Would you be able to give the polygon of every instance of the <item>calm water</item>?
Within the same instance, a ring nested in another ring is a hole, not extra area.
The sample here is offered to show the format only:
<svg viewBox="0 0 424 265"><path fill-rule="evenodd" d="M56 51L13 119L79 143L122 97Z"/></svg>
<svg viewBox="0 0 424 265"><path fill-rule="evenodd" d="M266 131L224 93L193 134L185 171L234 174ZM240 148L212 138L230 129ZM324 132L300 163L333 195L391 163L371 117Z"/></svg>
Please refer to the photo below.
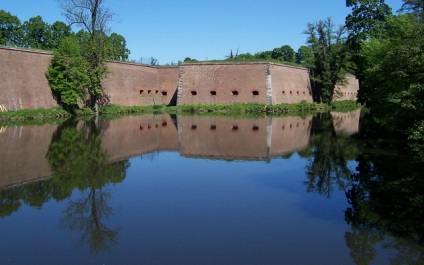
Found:
<svg viewBox="0 0 424 265"><path fill-rule="evenodd" d="M380 140L366 141L358 139L360 113L356 112L304 117L289 117L250 119L156 115L138 116L97 122L69 121L60 125L0 127L0 264L424 264L423 185L422 174L413 162L396 147L397 143Z"/></svg>

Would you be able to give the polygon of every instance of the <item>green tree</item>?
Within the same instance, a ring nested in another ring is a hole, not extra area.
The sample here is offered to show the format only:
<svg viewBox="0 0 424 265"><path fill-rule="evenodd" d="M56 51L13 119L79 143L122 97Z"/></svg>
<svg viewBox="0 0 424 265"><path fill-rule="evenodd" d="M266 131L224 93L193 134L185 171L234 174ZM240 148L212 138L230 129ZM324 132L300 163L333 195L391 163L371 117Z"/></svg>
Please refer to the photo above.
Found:
<svg viewBox="0 0 424 265"><path fill-rule="evenodd" d="M424 0L403 0L404 2L402 6L401 11L405 12L410 13L417 17L420 22L423 23L424 21Z"/></svg>
<svg viewBox="0 0 424 265"><path fill-rule="evenodd" d="M263 60L268 60L272 59L272 51L262 51L264 52L259 52L254 54L254 56L256 59Z"/></svg>
<svg viewBox="0 0 424 265"><path fill-rule="evenodd" d="M243 53L245 54L239 54L237 58L238 60L243 61L249 61L254 59L254 56L252 54L248 53Z"/></svg>
<svg viewBox="0 0 424 265"><path fill-rule="evenodd" d="M49 44L49 48L52 49L57 49L64 38L71 35L71 27L60 21L55 21L50 27L50 32L51 40Z"/></svg>
<svg viewBox="0 0 424 265"><path fill-rule="evenodd" d="M386 21L392 14L391 8L386 4L384 0L351 0L348 6L352 9L351 13L346 18L345 24L349 34L348 39L349 44L353 50L358 51L362 42L371 38L381 38L384 34L384 26Z"/></svg>
<svg viewBox="0 0 424 265"><path fill-rule="evenodd" d="M85 91L89 84L89 77L87 73L89 66L81 54L80 47L76 38L74 35L64 38L58 48L54 51L52 60L46 75L53 93L59 104L67 109L73 109L83 105L86 95Z"/></svg>
<svg viewBox="0 0 424 265"><path fill-rule="evenodd" d="M105 56L108 60L119 61L128 61L128 58L130 53L129 49L126 48L126 41L124 37L123 36L116 33L112 33L110 36L106 37L106 41L105 50L106 54Z"/></svg>
<svg viewBox="0 0 424 265"><path fill-rule="evenodd" d="M18 44L21 35L20 32L21 21L15 16L11 15L10 13L3 10L0 10L0 45L14 46L14 45Z"/></svg>
<svg viewBox="0 0 424 265"><path fill-rule="evenodd" d="M348 31L348 42L352 55L352 59L356 66L355 74L359 80L361 89L359 90L358 97L359 102L364 103L366 102L368 95L368 90L366 86L363 82L364 78L364 72L366 69L365 58L363 58L361 54L362 44L372 38L375 39L381 39L385 38L386 26L386 22L392 15L392 9L386 4L384 0L352 0L348 5L352 10L350 14L346 17L346 27Z"/></svg>
<svg viewBox="0 0 424 265"><path fill-rule="evenodd" d="M291 46L287 45L283 45L282 47L278 48L276 48L272 51L271 56L274 60L275 59L282 61L290 62L294 62L294 57L295 53Z"/></svg>
<svg viewBox="0 0 424 265"><path fill-rule="evenodd" d="M316 23L309 23L307 30L303 32L308 35L307 41L312 51L314 60L311 69L311 78L314 85L315 95L319 95L315 99L317 102L330 103L333 99L336 84L344 84L346 74L352 70L352 67L350 59L350 53L346 43L345 28L342 26L335 30L335 26L331 18L327 18Z"/></svg>
<svg viewBox="0 0 424 265"><path fill-rule="evenodd" d="M296 54L296 63L304 65L306 67L310 68L312 65L313 61L313 57L312 50L310 47L302 45L303 46L300 46Z"/></svg>
<svg viewBox="0 0 424 265"><path fill-rule="evenodd" d="M387 24L387 37L383 40L374 39L363 44L362 55L365 61L366 69L364 72L364 83L368 95L366 103L380 123L387 129L401 133L406 133L413 134L414 128L420 129L414 125L424 121L424 25L417 22L415 18L407 15L400 15L389 20Z"/></svg>
<svg viewBox="0 0 424 265"><path fill-rule="evenodd" d="M48 23L44 22L41 16L37 16L32 18L22 24L22 28L23 34L21 46L28 48L41 49L48 49L52 46L50 44L51 40L50 27Z"/></svg>
<svg viewBox="0 0 424 265"><path fill-rule="evenodd" d="M88 41L82 45L83 55L90 65L88 73L90 83L88 87L89 102L89 106L94 109L95 113L98 114L99 99L103 96L101 82L108 72L105 63L104 50L106 41L104 36L109 30L108 23L112 20L114 15L108 7L104 5L105 0L60 0L60 5L64 12L65 17L70 25L78 25L87 31L89 37Z"/></svg>

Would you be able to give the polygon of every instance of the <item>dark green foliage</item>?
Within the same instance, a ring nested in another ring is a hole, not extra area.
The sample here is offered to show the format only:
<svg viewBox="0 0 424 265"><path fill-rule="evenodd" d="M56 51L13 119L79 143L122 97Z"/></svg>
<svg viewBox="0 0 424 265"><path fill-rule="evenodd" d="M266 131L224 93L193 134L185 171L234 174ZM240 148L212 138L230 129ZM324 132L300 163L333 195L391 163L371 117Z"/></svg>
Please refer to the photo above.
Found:
<svg viewBox="0 0 424 265"><path fill-rule="evenodd" d="M3 10L0 10L0 45L14 46L15 45L19 42L20 36L21 36L19 28L20 28L21 24L20 20L15 16L11 15L10 13Z"/></svg>
<svg viewBox="0 0 424 265"><path fill-rule="evenodd" d="M84 105L86 90L90 84L90 79L87 73L89 68L88 64L81 55L81 51L75 36L71 36L63 39L63 40L58 49L54 51L51 64L46 75L53 93L59 104L67 109L73 109L78 108L78 105Z"/></svg>
<svg viewBox="0 0 424 265"><path fill-rule="evenodd" d="M349 33L348 41L350 46L354 51L358 51L362 42L367 40L370 38L381 38L384 34L384 24L392 14L391 8L386 4L384 0L352 0L348 6L352 9L351 13L346 18L346 27Z"/></svg>
<svg viewBox="0 0 424 265"><path fill-rule="evenodd" d="M283 45L282 47L278 48L276 48L272 51L271 56L274 60L275 59L282 61L293 62L295 61L295 53L291 46L287 45Z"/></svg>
<svg viewBox="0 0 424 265"><path fill-rule="evenodd" d="M383 125L390 130L397 131L402 133L407 132L413 128L415 124L424 120L424 28L423 24L417 23L415 19L409 16L401 15L389 20L387 24L387 37L383 40L373 39L363 45L362 54L367 67L364 73L364 89L367 96L366 104L376 116Z"/></svg>
<svg viewBox="0 0 424 265"><path fill-rule="evenodd" d="M301 64L306 67L308 68L312 67L313 61L313 55L311 47L301 45L296 54L296 63Z"/></svg>
<svg viewBox="0 0 424 265"><path fill-rule="evenodd" d="M51 25L50 30L50 35L51 37L49 49L57 49L61 43L64 38L70 36L71 34L71 27L60 21L56 21Z"/></svg>
<svg viewBox="0 0 424 265"><path fill-rule="evenodd" d="M48 24L44 22L41 16L37 16L32 18L31 18L23 23L21 28L23 33L22 42L21 40L20 46L27 48L40 49L51 49L51 37L50 28Z"/></svg>
<svg viewBox="0 0 424 265"><path fill-rule="evenodd" d="M424 0L403 0L404 2L402 6L401 11L409 13L416 17L418 21L419 20L422 24L424 21Z"/></svg>
<svg viewBox="0 0 424 265"><path fill-rule="evenodd" d="M184 60L184 62L198 62L198 60L190 58L191 57L186 57Z"/></svg>
<svg viewBox="0 0 424 265"><path fill-rule="evenodd" d="M126 41L124 37L116 33L112 33L110 36L106 36L105 53L106 53L105 57L107 60L118 61L128 61L128 58L130 53L129 49L126 48Z"/></svg>
<svg viewBox="0 0 424 265"><path fill-rule="evenodd" d="M313 54L313 62L311 68L311 78L313 82L315 92L314 94L319 96L314 99L318 102L326 103L330 103L333 99L336 84L344 84L346 74L351 71L352 67L350 59L350 54L344 34L345 32L345 28L340 26L336 31L335 26L330 18L314 23L309 23L308 28L304 33L308 35L308 44L309 44Z"/></svg>

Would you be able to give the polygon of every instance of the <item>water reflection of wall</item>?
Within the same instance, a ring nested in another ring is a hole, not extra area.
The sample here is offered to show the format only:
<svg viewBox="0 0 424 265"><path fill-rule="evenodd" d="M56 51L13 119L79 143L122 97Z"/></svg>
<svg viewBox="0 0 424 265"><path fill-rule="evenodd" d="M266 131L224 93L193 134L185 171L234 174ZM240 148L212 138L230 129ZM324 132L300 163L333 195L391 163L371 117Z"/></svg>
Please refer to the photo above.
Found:
<svg viewBox="0 0 424 265"><path fill-rule="evenodd" d="M1 127L0 134L0 188L11 186L44 178L51 175L51 171L49 166L45 157L47 153L52 137L58 126L55 123L42 126L21 126Z"/></svg>
<svg viewBox="0 0 424 265"><path fill-rule="evenodd" d="M311 122L311 117L304 119L297 117L267 118L257 119L238 119L219 117L183 117L178 117L178 127L180 146L180 153L185 156L192 157L208 157L226 159L263 159L263 160L301 150L308 146L309 137Z"/></svg>
<svg viewBox="0 0 424 265"><path fill-rule="evenodd" d="M167 150L178 151L179 147L176 124L175 123L171 116L166 114L166 115L127 116L120 119L112 120L108 121L108 126L102 133L102 147L110 157L112 161L122 160L130 157L155 151L162 151Z"/></svg>
<svg viewBox="0 0 424 265"><path fill-rule="evenodd" d="M178 116L178 127L180 146L181 144L180 152L182 155L192 157L213 157L235 159L251 159L255 158L266 159L268 155L267 135L269 134L268 125L269 119L241 119L218 117L206 117Z"/></svg>
<svg viewBox="0 0 424 265"><path fill-rule="evenodd" d="M333 121L333 125L335 130L338 135L343 134L351 135L356 133L359 132L359 123L361 110L359 109L354 111L348 112L331 112L331 114Z"/></svg>
<svg viewBox="0 0 424 265"><path fill-rule="evenodd" d="M311 129L312 121L312 115L305 118L297 117L292 117L272 118L272 130L270 156L274 157L299 151L303 150L309 146L309 138Z"/></svg>
<svg viewBox="0 0 424 265"><path fill-rule="evenodd" d="M204 157L224 159L247 159L265 160L302 150L308 147L312 121L312 115L306 118L294 117L281 117L253 119L245 118L179 116L177 120L167 115L158 115L129 116L114 120L100 121L98 126L101 130L101 146L108 155L111 162L125 159L139 155L159 151L179 151L183 156L192 157ZM41 126L0 127L0 188L11 186L48 177L52 173L45 158L54 133L58 126L54 124ZM338 134L343 133L351 134L358 132L359 126L360 110L348 113L331 113L335 130ZM79 122L78 131L90 130L89 123Z"/></svg>

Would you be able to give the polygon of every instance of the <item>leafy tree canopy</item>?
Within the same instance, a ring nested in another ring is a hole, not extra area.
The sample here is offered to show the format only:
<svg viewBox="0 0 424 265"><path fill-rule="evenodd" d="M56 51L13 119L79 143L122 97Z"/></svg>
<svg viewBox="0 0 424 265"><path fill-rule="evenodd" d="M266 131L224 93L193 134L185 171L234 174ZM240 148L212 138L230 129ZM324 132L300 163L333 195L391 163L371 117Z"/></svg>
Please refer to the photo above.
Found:
<svg viewBox="0 0 424 265"><path fill-rule="evenodd" d="M11 15L10 13L3 10L0 10L0 45L15 45L19 40L20 33L19 30L21 23L19 19L15 16Z"/></svg>

